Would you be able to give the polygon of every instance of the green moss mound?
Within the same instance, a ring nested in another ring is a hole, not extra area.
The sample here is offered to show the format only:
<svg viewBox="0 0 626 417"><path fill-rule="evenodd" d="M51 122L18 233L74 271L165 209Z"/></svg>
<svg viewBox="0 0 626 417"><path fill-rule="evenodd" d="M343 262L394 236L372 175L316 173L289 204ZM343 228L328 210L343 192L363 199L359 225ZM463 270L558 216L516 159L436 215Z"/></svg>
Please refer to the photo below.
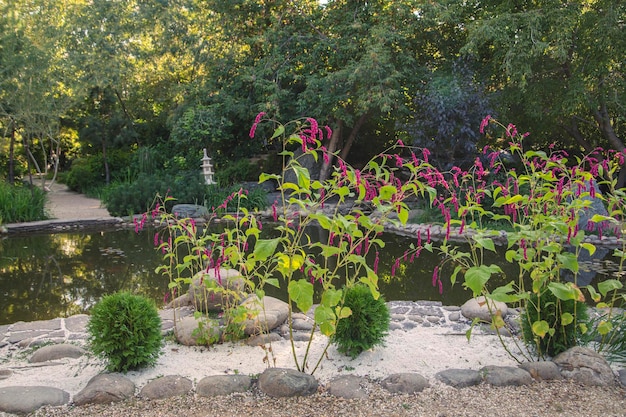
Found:
<svg viewBox="0 0 626 417"><path fill-rule="evenodd" d="M156 307L153 302L144 297L131 294L127 292L119 292L105 297L93 307L87 329L89 337L90 348L95 355L107 361L107 370L114 372L124 372L154 365L161 352L163 344L161 332L161 321Z"/></svg>
<svg viewBox="0 0 626 417"><path fill-rule="evenodd" d="M362 352L377 345L382 345L389 329L390 315L388 307L382 297L375 299L367 285L358 284L346 290L344 305L352 310L352 314L346 318L339 320L335 333L332 338L332 342L336 345L339 352L347 355L354 359Z"/></svg>

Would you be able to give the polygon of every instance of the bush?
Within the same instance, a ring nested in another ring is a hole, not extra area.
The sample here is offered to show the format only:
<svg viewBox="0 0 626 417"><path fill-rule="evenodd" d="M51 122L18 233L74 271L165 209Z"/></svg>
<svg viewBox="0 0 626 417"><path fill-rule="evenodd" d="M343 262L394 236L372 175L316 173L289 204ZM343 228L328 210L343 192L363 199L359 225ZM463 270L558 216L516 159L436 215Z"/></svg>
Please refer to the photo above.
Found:
<svg viewBox="0 0 626 417"><path fill-rule="evenodd" d="M260 187L256 187L248 190L241 185L235 185L225 188L218 186L210 186L205 202L206 206L209 210L218 208L227 200L226 212L235 212L238 208L245 208L249 210L255 210L253 209L264 210L269 206L267 191ZM242 188L247 192L246 197L239 200L236 197L231 199L228 197L238 193Z"/></svg>
<svg viewBox="0 0 626 417"><path fill-rule="evenodd" d="M97 356L107 360L107 370L114 372L125 372L155 364L163 345L161 333L161 321L154 303L144 297L133 295L127 292L122 292L106 296L93 307L87 328L91 350Z"/></svg>
<svg viewBox="0 0 626 417"><path fill-rule="evenodd" d="M389 328L390 314L387 306L382 296L375 300L368 286L362 284L358 284L346 290L344 306L349 307L352 311L351 316L339 320L336 328L336 332L331 339L337 346L338 351L349 356L354 359L363 351L377 345L382 345Z"/></svg>
<svg viewBox="0 0 626 417"><path fill-rule="evenodd" d="M578 324L585 323L588 319L586 303L575 300L559 300L550 290L546 290L540 295L533 293L527 301L525 310L522 315L522 328L524 340L534 348L540 357L548 356L553 357L560 353L565 351L574 346L578 345L580 333L577 328ZM546 334L542 337L532 330L532 323L546 322L549 329ZM569 322L563 318L570 315L574 319Z"/></svg>
<svg viewBox="0 0 626 417"><path fill-rule="evenodd" d="M46 219L45 210L46 195L39 187L35 186L31 187L19 184L14 186L0 180L0 223L11 223L36 221Z"/></svg>

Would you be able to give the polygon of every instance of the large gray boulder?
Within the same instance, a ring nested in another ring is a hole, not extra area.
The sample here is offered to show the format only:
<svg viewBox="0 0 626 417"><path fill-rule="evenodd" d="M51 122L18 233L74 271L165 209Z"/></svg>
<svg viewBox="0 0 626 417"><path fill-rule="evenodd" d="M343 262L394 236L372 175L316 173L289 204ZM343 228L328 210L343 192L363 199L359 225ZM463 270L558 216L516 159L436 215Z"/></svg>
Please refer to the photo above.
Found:
<svg viewBox="0 0 626 417"><path fill-rule="evenodd" d="M290 369L280 368L267 368L260 376L258 382L259 389L266 394L272 397L283 397L306 396L314 394L318 388L318 381L311 375Z"/></svg>
<svg viewBox="0 0 626 417"><path fill-rule="evenodd" d="M578 346L566 350L553 358L553 362L559 366L562 376L567 379L571 379L583 385L598 386L608 386L616 384L616 380L615 375L607 362L601 355L590 349Z"/></svg>
<svg viewBox="0 0 626 417"><path fill-rule="evenodd" d="M0 411L4 413L21 414L26 414L34 411L44 406L58 406L68 404L70 397L69 393L60 389L52 387L34 386L14 386L0 388Z"/></svg>
<svg viewBox="0 0 626 417"><path fill-rule="evenodd" d="M368 382L366 378L355 375L343 375L333 378L328 385L328 389L330 394L337 397L349 399L357 399L366 398L369 397L365 388L368 384Z"/></svg>
<svg viewBox="0 0 626 417"><path fill-rule="evenodd" d="M222 337L222 329L217 321L204 318L199 318L197 319L193 316L186 316L176 322L175 331L175 337L180 344L187 346L208 346L220 342ZM200 327L199 323L203 324Z"/></svg>
<svg viewBox="0 0 626 417"><path fill-rule="evenodd" d="M245 282L239 271L231 269L219 268L220 269L210 268L208 270L202 271L195 275L189 289L192 305L198 310L204 312L220 312L229 307L237 306L246 298L245 289Z"/></svg>
<svg viewBox="0 0 626 417"><path fill-rule="evenodd" d="M50 361L65 358L77 358L86 354L86 350L81 347L69 344L55 344L42 347L33 353L29 360L32 363L37 363Z"/></svg>
<svg viewBox="0 0 626 417"><path fill-rule="evenodd" d="M75 405L96 404L106 404L114 402L119 402L133 397L135 392L135 386L133 382L126 378L118 374L100 374L95 376L90 380L85 388L75 395L73 401Z"/></svg>
<svg viewBox="0 0 626 417"><path fill-rule="evenodd" d="M469 369L447 369L439 372L435 375L436 378L446 384L456 388L463 388L480 384L483 380L481 375L478 371Z"/></svg>
<svg viewBox="0 0 626 417"><path fill-rule="evenodd" d="M533 381L530 373L523 369L517 367L507 366L499 366L489 365L491 366L486 366L480 369L480 372L483 376L484 382L496 386L519 386L531 384Z"/></svg>
<svg viewBox="0 0 626 417"><path fill-rule="evenodd" d="M140 392L140 397L151 399L160 399L184 395L189 393L193 387L192 381L187 378L177 375L169 375L163 377L157 378L147 383Z"/></svg>
<svg viewBox="0 0 626 417"><path fill-rule="evenodd" d="M199 381L196 388L196 393L198 396L205 397L224 396L236 393L246 392L251 389L252 380L249 376L243 375L215 375L206 377Z"/></svg>
<svg viewBox="0 0 626 417"><path fill-rule="evenodd" d="M397 373L389 376L382 381L382 387L392 393L401 393L412 394L421 391L430 386L428 380L423 376L416 373Z"/></svg>
<svg viewBox="0 0 626 417"><path fill-rule="evenodd" d="M244 331L246 335L254 335L268 332L283 324L287 319L289 312L289 307L287 303L274 297L266 296L260 300L255 294L244 301L242 305L250 312L249 316L253 318L246 321Z"/></svg>

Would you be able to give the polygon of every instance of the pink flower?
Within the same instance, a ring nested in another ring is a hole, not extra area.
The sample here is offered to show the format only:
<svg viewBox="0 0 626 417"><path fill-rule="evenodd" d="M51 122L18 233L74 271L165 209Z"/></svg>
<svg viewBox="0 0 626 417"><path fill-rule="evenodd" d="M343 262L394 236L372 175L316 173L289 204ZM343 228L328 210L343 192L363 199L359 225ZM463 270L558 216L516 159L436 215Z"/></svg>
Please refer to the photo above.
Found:
<svg viewBox="0 0 626 417"><path fill-rule="evenodd" d="M427 148L423 148L422 152L424 161L427 163L428 163L428 158L431 153L430 152Z"/></svg>
<svg viewBox="0 0 626 417"><path fill-rule="evenodd" d="M267 114L264 112L260 112L256 115L254 123L256 124L260 123L261 119Z"/></svg>
<svg viewBox="0 0 626 417"><path fill-rule="evenodd" d="M327 134L327 139L330 139L332 135L332 131L330 127L328 126L324 126L325 129Z"/></svg>
<svg viewBox="0 0 626 417"><path fill-rule="evenodd" d="M480 133L483 134L484 134L485 129L488 125L491 118L491 117L492 116L488 115L481 121L480 128Z"/></svg>
<svg viewBox="0 0 626 417"><path fill-rule="evenodd" d="M432 285L435 286L436 286L438 279L439 266L435 266L433 273L432 280Z"/></svg>
<svg viewBox="0 0 626 417"><path fill-rule="evenodd" d="M377 251L376 250L376 255L374 263L374 273L378 273L379 256L379 252Z"/></svg>

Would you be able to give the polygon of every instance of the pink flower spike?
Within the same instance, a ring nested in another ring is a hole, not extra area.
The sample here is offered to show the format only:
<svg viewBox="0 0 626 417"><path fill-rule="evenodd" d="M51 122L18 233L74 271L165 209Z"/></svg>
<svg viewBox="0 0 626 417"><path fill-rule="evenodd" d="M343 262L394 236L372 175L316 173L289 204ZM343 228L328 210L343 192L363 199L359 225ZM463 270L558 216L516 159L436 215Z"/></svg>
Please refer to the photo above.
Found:
<svg viewBox="0 0 626 417"><path fill-rule="evenodd" d="M424 161L427 163L428 163L428 158L431 153L430 152L427 148L423 148L422 152Z"/></svg>
<svg viewBox="0 0 626 417"><path fill-rule="evenodd" d="M480 130L479 128L481 134L484 134L485 130L485 129L488 125L491 118L491 115L487 115L481 122L480 126Z"/></svg>
<svg viewBox="0 0 626 417"><path fill-rule="evenodd" d="M324 126L324 127L326 131L327 137L327 139L330 139L332 135L332 131L330 127L328 126Z"/></svg>
<svg viewBox="0 0 626 417"><path fill-rule="evenodd" d="M432 285L435 286L436 286L438 280L438 276L439 266L435 266L433 273L432 280Z"/></svg>
<svg viewBox="0 0 626 417"><path fill-rule="evenodd" d="M261 119L266 115L266 112L260 112L256 115L254 123L256 124L260 123Z"/></svg>
<svg viewBox="0 0 626 417"><path fill-rule="evenodd" d="M380 252L376 251L376 255L373 268L375 273L377 274L378 272L379 257L379 253Z"/></svg>

